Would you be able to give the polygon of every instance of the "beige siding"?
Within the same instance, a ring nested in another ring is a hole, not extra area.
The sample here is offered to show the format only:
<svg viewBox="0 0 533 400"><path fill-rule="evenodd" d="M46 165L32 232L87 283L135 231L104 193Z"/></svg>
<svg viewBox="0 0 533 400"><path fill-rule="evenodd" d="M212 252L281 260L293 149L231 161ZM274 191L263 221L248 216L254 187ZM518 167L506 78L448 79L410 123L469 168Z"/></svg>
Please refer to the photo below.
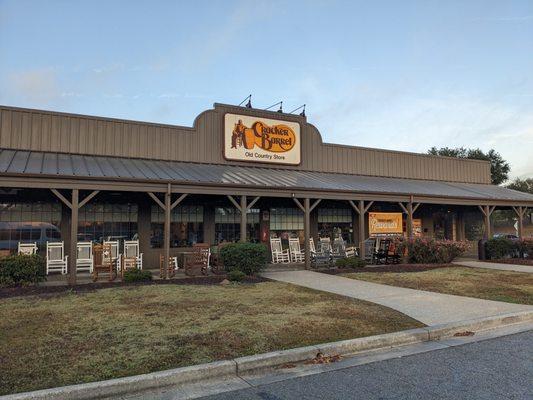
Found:
<svg viewBox="0 0 533 400"><path fill-rule="evenodd" d="M223 158L222 143L223 116L225 112L252 113L271 118L280 118L279 114L256 110L250 110L217 104L214 109L200 114L192 128L102 118L5 107L0 107L0 147L15 149L155 159L223 164L250 165L249 163L229 162ZM300 123L302 128L302 162L300 166L283 166L261 165L267 167L365 175L478 183L490 183L490 168L488 163L474 160L460 160L426 155L323 143L320 133L302 117L283 115L284 119Z"/></svg>

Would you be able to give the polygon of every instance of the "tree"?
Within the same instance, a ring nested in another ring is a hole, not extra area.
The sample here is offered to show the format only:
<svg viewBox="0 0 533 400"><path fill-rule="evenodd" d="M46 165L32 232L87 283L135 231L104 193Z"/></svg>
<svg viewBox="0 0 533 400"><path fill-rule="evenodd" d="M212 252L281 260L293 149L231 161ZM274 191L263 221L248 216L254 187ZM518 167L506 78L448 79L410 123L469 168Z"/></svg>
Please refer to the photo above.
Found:
<svg viewBox="0 0 533 400"><path fill-rule="evenodd" d="M507 161L503 159L499 153L492 149L485 153L480 149L467 149L463 147L453 148L443 147L439 149L432 147L428 152L428 154L440 156L444 156L467 159L473 159L489 161L491 166L491 183L498 185L504 182L508 179L508 174L510 170L510 167Z"/></svg>
<svg viewBox="0 0 533 400"><path fill-rule="evenodd" d="M515 180L506 186L507 188L519 191L533 194L533 178L528 178L524 179L516 178Z"/></svg>

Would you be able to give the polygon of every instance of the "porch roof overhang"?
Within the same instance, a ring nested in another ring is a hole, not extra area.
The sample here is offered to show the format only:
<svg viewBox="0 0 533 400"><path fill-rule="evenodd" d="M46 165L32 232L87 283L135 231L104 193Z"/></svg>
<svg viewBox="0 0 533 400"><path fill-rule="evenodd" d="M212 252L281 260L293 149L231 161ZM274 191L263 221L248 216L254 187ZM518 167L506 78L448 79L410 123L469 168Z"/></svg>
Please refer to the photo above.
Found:
<svg viewBox="0 0 533 400"><path fill-rule="evenodd" d="M208 194L243 194L260 196L283 197L293 196L343 200L356 199L384 201L408 201L413 198L418 202L473 205L482 204L509 206L533 206L533 195L516 191L493 185L340 174L258 167L164 161L115 157L0 149L0 186L13 187L102 190L145 191L161 192L166 191L170 182L173 192Z"/></svg>

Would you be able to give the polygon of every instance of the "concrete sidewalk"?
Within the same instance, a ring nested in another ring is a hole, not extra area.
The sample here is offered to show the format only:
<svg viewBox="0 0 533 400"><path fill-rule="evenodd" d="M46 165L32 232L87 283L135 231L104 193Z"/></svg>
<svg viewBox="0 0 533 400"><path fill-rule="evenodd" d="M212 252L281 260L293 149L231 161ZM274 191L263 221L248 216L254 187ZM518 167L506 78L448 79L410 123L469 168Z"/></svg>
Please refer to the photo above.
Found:
<svg viewBox="0 0 533 400"><path fill-rule="evenodd" d="M452 264L471 267L480 268L499 270L519 272L533 273L533 266L527 265L523 265L500 263L491 262L475 261L474 260L462 261L460 260L452 262Z"/></svg>
<svg viewBox="0 0 533 400"><path fill-rule="evenodd" d="M371 283L338 276L309 271L285 271L281 272L265 272L261 276L274 280L337 294L371 302L386 306L401 312L429 326L492 316L521 311L533 310L533 306L507 303L431 292Z"/></svg>

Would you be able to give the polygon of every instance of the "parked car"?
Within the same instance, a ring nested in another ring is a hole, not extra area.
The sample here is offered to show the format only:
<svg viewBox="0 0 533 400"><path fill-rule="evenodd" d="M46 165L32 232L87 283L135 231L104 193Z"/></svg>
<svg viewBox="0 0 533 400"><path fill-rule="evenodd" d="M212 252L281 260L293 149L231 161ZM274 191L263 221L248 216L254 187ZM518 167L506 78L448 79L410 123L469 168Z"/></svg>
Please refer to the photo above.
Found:
<svg viewBox="0 0 533 400"><path fill-rule="evenodd" d="M495 234L494 233L493 238L497 239L499 238L503 238L513 240L519 240L519 238L517 235L511 234Z"/></svg>
<svg viewBox="0 0 533 400"><path fill-rule="evenodd" d="M47 241L57 241L61 240L61 234L59 229L54 224L43 222L0 222L0 250L8 250L12 252L17 250L19 242L30 243L36 243L39 248L44 248Z"/></svg>

